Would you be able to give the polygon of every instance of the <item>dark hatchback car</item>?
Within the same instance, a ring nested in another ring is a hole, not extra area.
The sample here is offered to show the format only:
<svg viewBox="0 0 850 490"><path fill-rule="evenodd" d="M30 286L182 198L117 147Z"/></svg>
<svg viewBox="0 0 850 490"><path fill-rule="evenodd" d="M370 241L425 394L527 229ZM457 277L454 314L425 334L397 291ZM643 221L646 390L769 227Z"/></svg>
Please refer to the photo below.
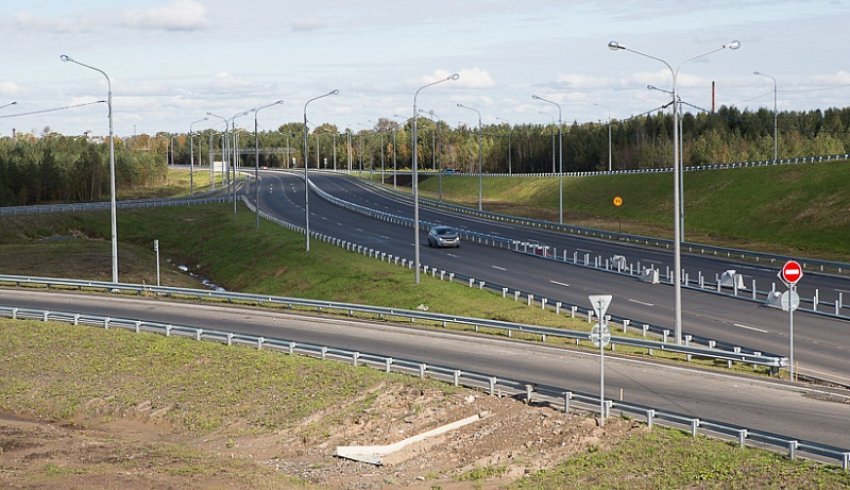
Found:
<svg viewBox="0 0 850 490"><path fill-rule="evenodd" d="M430 247L460 247L460 238L458 232L452 227L441 225L430 227L428 235L428 242Z"/></svg>

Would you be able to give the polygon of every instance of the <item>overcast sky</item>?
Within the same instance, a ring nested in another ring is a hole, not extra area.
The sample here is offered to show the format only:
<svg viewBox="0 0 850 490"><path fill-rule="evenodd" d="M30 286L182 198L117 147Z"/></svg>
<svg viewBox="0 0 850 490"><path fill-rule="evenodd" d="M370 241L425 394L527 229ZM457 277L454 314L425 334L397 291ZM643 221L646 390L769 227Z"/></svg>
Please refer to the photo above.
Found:
<svg viewBox="0 0 850 490"><path fill-rule="evenodd" d="M557 117L557 107L531 99L532 93L561 103L564 122L580 122L629 117L665 105L668 95L646 89L647 83L670 90L672 83L668 69L659 62L629 52L608 50L609 40L668 61L675 68L686 60L739 39L741 49L720 51L682 66L678 84L683 101L710 109L712 80L717 83L717 103L752 108L773 106L772 80L752 74L755 69L777 78L779 110L845 107L850 99L849 2L845 0L786 1L782 0L522 0L393 0L231 1L219 0L0 0L0 106L16 100L18 105L0 109L0 117L106 99L106 80L98 73L59 59L61 53L105 71L112 80L115 130L120 136L161 131L182 132L209 111L226 117L283 98L286 103L259 112L260 129L273 129L285 122L301 120L305 100L338 88L340 94L310 104L308 118L317 124L328 122L357 131L372 126L378 118L411 117L413 94L421 85L458 71L461 79L421 91L418 104L452 125L478 123L474 113L457 107L457 102L480 109L484 123L546 123ZM0 133L40 131L46 126L65 134L108 132L105 103L55 112L0 119ZM249 117L238 120L240 127L253 126Z"/></svg>

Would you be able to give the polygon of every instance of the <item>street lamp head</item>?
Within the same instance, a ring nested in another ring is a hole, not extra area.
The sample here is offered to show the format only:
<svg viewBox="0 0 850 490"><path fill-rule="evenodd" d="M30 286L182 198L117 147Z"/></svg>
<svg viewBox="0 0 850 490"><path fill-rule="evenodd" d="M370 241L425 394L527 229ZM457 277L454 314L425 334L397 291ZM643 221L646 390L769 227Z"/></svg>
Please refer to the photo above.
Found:
<svg viewBox="0 0 850 490"><path fill-rule="evenodd" d="M459 79L459 75L458 73L454 73L448 77L447 76L447 80L457 80Z"/></svg>
<svg viewBox="0 0 850 490"><path fill-rule="evenodd" d="M733 50L736 50L740 48L740 42L736 40L734 40L724 45L723 47L726 48Z"/></svg>
<svg viewBox="0 0 850 490"><path fill-rule="evenodd" d="M753 71L753 74L756 75L762 75L762 73L758 71Z"/></svg>
<svg viewBox="0 0 850 490"><path fill-rule="evenodd" d="M64 54L63 54L61 56L60 54L60 59L63 63L64 62L72 61L72 60L68 55Z"/></svg>
<svg viewBox="0 0 850 490"><path fill-rule="evenodd" d="M536 100L540 100L540 97L536 95L532 95L532 99Z"/></svg>
<svg viewBox="0 0 850 490"><path fill-rule="evenodd" d="M336 89L332 91L328 94L331 95L338 95L340 90Z"/></svg>
<svg viewBox="0 0 850 490"><path fill-rule="evenodd" d="M627 49L625 47L621 45L616 41L611 40L608 44L609 49L610 49L615 51L623 49Z"/></svg>

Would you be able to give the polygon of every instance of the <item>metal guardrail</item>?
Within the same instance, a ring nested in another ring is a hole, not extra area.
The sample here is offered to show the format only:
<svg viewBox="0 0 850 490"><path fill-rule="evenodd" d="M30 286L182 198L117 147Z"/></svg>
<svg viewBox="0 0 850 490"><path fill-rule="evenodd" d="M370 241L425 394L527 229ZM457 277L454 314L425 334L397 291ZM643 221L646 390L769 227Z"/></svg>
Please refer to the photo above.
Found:
<svg viewBox="0 0 850 490"><path fill-rule="evenodd" d="M61 212L98 211L110 209L110 201L96 202L61 204L53 204L25 206L0 207L0 216L7 216L41 214L45 214ZM200 204L227 202L231 201L230 197L222 196L220 197L206 197L134 200L116 201L116 209L136 209Z"/></svg>
<svg viewBox="0 0 850 490"><path fill-rule="evenodd" d="M774 166L843 161L850 159L850 153L777 159L727 163L717 163L682 167L685 172L766 167ZM607 171L608 170L577 172L564 172L563 175L569 177L579 177L640 174L671 173L673 167L661 167L657 168L628 169ZM558 176L558 172L542 172L540 173L487 173L487 177L509 177L534 178ZM363 173L380 173L392 175L392 171L385 171L374 170L370 171L341 170L337 172L356 174ZM464 172L453 170L449 172L443 171L443 175L472 176L478 177L477 173ZM436 175L439 171L426 171L420 171L420 175ZM412 171L396 171L395 175L412 175Z"/></svg>
<svg viewBox="0 0 850 490"><path fill-rule="evenodd" d="M122 318L114 318L68 312L0 306L0 315L8 318L66 322L75 325L101 326L106 329L121 328L139 333L146 332L218 342L228 345L240 345L273 350L291 355L303 355L326 360L336 360L383 370L387 373L394 372L423 378L428 377L461 386L485 391L492 395L524 396L528 400L544 401L555 407L560 406L566 414L572 407L591 413L603 406L607 417L614 409L623 416L643 417L650 428L656 423L680 429L688 429L695 438L700 431L707 436L737 440L741 447L749 444L778 451L787 451L790 458L805 456L820 460L838 461L844 471L850 471L850 450L712 420L696 418L686 415L621 401L600 399L600 396L551 386L536 385L528 382L428 363L421 360L399 359L372 353L364 353L345 349L276 338L271 338L179 325Z"/></svg>
<svg viewBox="0 0 850 490"><path fill-rule="evenodd" d="M562 233L666 249L673 249L673 240L603 230L592 228L557 223L550 221L490 212L420 197L420 203L429 206L492 221L517 224L531 228L554 231ZM682 242L682 252L751 261L757 263L765 263L779 266L791 259L798 261L806 272L834 273L840 275L850 273L850 263L810 258L804 258L773 254L688 242ZM410 200L411 195L379 186L365 179L364 183L382 192L391 194L403 199Z"/></svg>
<svg viewBox="0 0 850 490"><path fill-rule="evenodd" d="M164 296L224 301L230 303L234 302L314 309L320 313L332 311L352 316L356 313L369 315L380 319L395 318L441 325L445 327L451 324L472 328L477 331L483 328L499 331L512 338L514 334L524 334L539 337L542 342L549 337L574 340L578 346L582 340L589 340L589 332L543 327L534 325L422 311L287 297L269 295L169 287L54 278L0 275L0 284L13 284L18 287L25 286L41 286L49 288L68 288L138 294L146 293ZM663 341L656 341L638 338L611 336L611 350L615 350L617 345L645 349L650 353L661 351L684 355L688 361L693 357L726 361L729 367L735 362L776 369L787 366L787 359L776 355L742 350L738 347L728 350L716 346L706 347L691 345L689 341L683 345ZM570 311L575 316L577 306ZM450 274L451 281L455 274Z"/></svg>
<svg viewBox="0 0 850 490"><path fill-rule="evenodd" d="M539 304L541 308L551 308L558 314L567 310L573 319L579 314L587 316L587 321L592 323L594 314L593 309L575 305L568 305L542 297L535 298L533 293L525 292L492 282L481 281L465 274L443 270L420 264L424 273L441 280L447 279L451 282L458 280L473 287L499 293L505 298L512 289L515 302L519 301L521 296L526 298L529 307ZM373 248L347 241L328 235L312 232L310 236L341 248L412 269L414 265L413 260L392 255ZM735 353L746 353L758 356L764 355L779 359L787 359L776 354L767 353L698 335L687 334L683 336L684 344L689 345L693 342L711 349L717 348ZM663 338L665 345L671 332L669 328L649 323L637 322L631 319L615 315L605 315L608 319L621 324L624 334L632 326L645 337L650 332ZM339 200L343 204L347 204L374 213L375 217L400 224L412 225L411 219L373 210ZM266 219L290 230L305 233L304 228L271 216L261 210L259 214ZM478 240L479 244L490 244L491 237L482 234L464 235L469 240ZM252 212L256 209L249 200L243 197L243 202ZM314 186L322 197L329 195ZM494 242L501 245L506 245L505 241L498 239ZM731 369L731 360L727 360L727 367ZM649 355L653 354L653 349L648 349Z"/></svg>

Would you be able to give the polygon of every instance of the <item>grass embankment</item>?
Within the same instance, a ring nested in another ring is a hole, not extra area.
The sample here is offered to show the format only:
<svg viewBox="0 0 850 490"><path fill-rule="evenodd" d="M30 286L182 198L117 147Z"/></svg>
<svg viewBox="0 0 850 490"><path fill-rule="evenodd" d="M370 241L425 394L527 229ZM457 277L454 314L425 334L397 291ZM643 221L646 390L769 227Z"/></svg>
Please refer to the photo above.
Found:
<svg viewBox="0 0 850 490"><path fill-rule="evenodd" d="M850 474L837 467L825 467L812 462L791 461L779 454L760 450L743 450L732 444L700 436L696 438L677 430L656 428L651 431L632 435L610 450L588 453L565 462L551 470L546 470L519 481L510 487L516 489L548 489L571 488L598 489L649 489L716 488L765 489L772 488L850 488Z"/></svg>
<svg viewBox="0 0 850 490"><path fill-rule="evenodd" d="M850 161L684 173L685 217L686 238L691 241L717 244L730 247L755 249L785 254L822 257L846 261L850 258ZM664 237L672 237L672 173L655 174L573 177L564 177L564 218L566 223L625 232ZM557 177L537 178L489 178L484 176L484 209L495 212L554 220L558 219L558 181ZM442 179L443 199L473 207L477 207L478 181L476 177L443 175ZM421 181L420 190L425 197L437 198L438 178L431 177ZM613 207L612 200L618 194L625 202L620 208Z"/></svg>
<svg viewBox="0 0 850 490"><path fill-rule="evenodd" d="M188 196L190 188L190 173L187 169L168 168L165 183L147 186L121 187L117 188L117 200L145 199ZM191 181L195 194L211 190L209 169L196 166L195 170L191 177ZM220 186L221 174L216 174L217 186Z"/></svg>
<svg viewBox="0 0 850 490"><path fill-rule="evenodd" d="M343 250L316 240L312 241L310 253L305 253L303 236L262 220L260 230L255 229L254 215L241 207L235 218L231 206L226 204L122 211L118 213L119 261L119 278L122 282L155 283L155 257L152 246L154 238L159 240L164 274L163 285L186 285L193 280L175 270L176 264L185 264L194 272L209 278L229 290L413 309L424 304L432 311L543 325L587 328L585 323L502 299L494 294L424 276L421 286L414 285L412 271ZM111 269L109 234L109 214L104 212L2 218L0 222L0 271L7 274L46 275L110 281Z"/></svg>
<svg viewBox="0 0 850 490"><path fill-rule="evenodd" d="M303 444L320 444L331 434L375 412L376 393L428 391L437 407L458 390L445 385L343 364L188 339L40 322L0 320L0 355L4 360L4 374L0 379L0 412L95 432L51 436L61 441L62 449L50 451L42 438L22 441L17 428L0 432L0 446L12 451L34 448L27 461L9 461L0 474L0 482L15 486L137 486L212 486L224 488L288 488L308 485L274 468L275 452L257 458L256 451L267 452L269 448L235 449L240 444L278 438L284 445L275 450L283 452L293 436ZM732 444L689 435L673 430L657 428L650 432L638 431L619 441L605 439L603 451L597 445L552 469L527 476L514 484L516 488L850 488L850 474L833 467L789 460L780 455L759 450L741 450ZM454 476L477 487L502 474L499 467L483 466ZM133 432L144 431L149 435L120 435L134 419ZM411 406L401 413L410 413L427 408ZM334 467L323 458L316 467Z"/></svg>

